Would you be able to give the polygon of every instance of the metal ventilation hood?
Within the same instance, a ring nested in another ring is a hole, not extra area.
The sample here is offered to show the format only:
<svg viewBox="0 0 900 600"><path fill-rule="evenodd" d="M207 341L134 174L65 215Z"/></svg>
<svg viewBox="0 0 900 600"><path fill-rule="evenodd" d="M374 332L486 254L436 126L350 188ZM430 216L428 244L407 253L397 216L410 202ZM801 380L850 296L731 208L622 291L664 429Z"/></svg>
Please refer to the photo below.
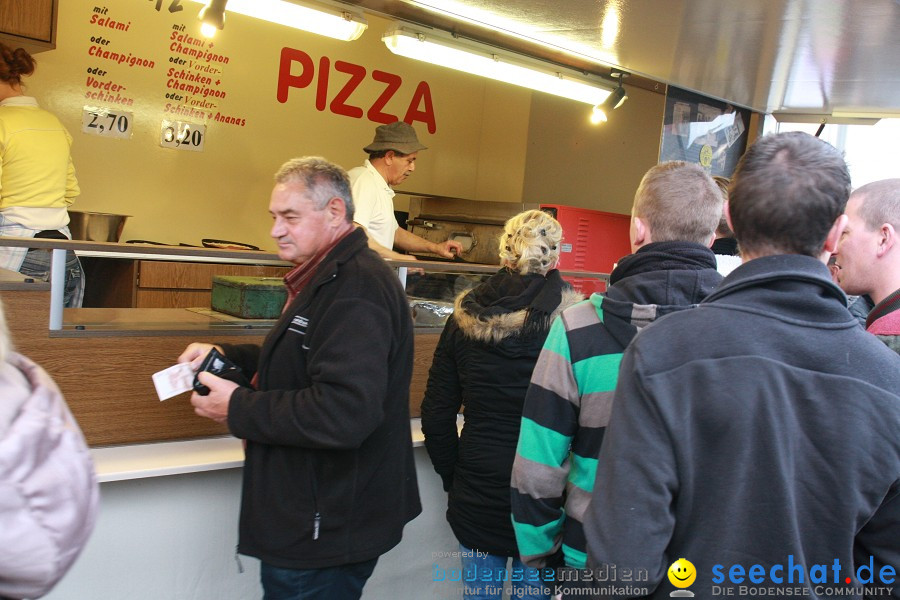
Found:
<svg viewBox="0 0 900 600"><path fill-rule="evenodd" d="M607 76L611 67L634 73L628 84L651 88L659 81L765 113L844 114L856 117L900 115L900 0L397 0L351 0L346 2L381 14L434 27L516 51Z"/></svg>

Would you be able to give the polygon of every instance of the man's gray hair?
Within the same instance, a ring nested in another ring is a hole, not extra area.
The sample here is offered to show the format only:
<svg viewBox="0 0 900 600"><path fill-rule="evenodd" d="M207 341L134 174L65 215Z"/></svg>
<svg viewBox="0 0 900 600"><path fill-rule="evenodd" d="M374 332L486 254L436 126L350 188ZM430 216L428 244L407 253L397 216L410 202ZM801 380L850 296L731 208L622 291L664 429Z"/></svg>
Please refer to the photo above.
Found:
<svg viewBox="0 0 900 600"><path fill-rule="evenodd" d="M276 183L283 184L294 182L302 184L317 210L321 210L325 208L330 199L337 197L343 201L346 208L346 222L352 222L355 210L350 187L349 177L343 168L321 157L313 156L308 156L289 160L284 163L276 173L275 178Z"/></svg>

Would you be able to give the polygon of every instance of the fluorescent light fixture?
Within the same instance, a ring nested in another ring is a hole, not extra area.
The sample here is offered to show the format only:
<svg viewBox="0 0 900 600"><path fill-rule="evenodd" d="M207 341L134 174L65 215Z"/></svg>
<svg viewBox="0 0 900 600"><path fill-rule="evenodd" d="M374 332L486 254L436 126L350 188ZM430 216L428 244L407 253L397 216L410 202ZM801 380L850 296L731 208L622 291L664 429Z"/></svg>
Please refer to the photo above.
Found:
<svg viewBox="0 0 900 600"><path fill-rule="evenodd" d="M603 79L591 77L534 59L505 52L473 41L456 38L433 30L426 33L399 25L385 33L382 40L390 51L398 55L532 89L594 105L602 103L610 94L609 89L603 88Z"/></svg>
<svg viewBox="0 0 900 600"><path fill-rule="evenodd" d="M518 18L508 18L492 10L476 7L473 2L465 0L401 0L405 3L447 17L453 22L460 21L510 36L572 56L591 59L594 63L621 64L614 47L606 45L612 33L619 34L606 28L608 22L606 18L610 12L618 12L616 5L622 4L621 0L614 3L606 2L607 7L602 26L603 30L600 48L576 42L554 33L555 29L550 24L533 22L527 18L527 14L521 12ZM490 2L481 2L483 6Z"/></svg>
<svg viewBox="0 0 900 600"><path fill-rule="evenodd" d="M367 28L367 22L361 14L326 2L307 2L301 3L285 0L228 0L227 11L244 15L349 42L358 39ZM204 4L207 0L192 0Z"/></svg>
<svg viewBox="0 0 900 600"><path fill-rule="evenodd" d="M835 107L832 112L832 118L853 119L858 119L875 120L895 118L900 117L900 113L880 110L878 111L869 111L847 108L841 108Z"/></svg>
<svg viewBox="0 0 900 600"><path fill-rule="evenodd" d="M852 116L848 114L836 112L832 115L828 114L798 113L784 111L772 112L772 115L778 123L812 123L846 125L873 125L879 122L883 115L872 115L864 116L860 113L856 113Z"/></svg>

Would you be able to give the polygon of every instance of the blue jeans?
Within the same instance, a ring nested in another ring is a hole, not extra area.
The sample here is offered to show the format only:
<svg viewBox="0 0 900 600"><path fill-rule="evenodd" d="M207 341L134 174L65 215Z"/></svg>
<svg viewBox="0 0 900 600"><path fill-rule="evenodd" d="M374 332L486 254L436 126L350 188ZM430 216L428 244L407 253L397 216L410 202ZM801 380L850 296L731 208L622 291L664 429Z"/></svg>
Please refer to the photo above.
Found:
<svg viewBox="0 0 900 600"><path fill-rule="evenodd" d="M64 301L64 308L81 308L84 292L84 272L80 262L74 252L67 250L65 268ZM24 275L45 281L49 281L51 273L51 251L43 249L28 249L19 272Z"/></svg>
<svg viewBox="0 0 900 600"><path fill-rule="evenodd" d="M361 596L364 585L374 570L378 559L376 558L369 561L318 569L292 569L276 567L265 562L261 563L261 581L264 593L263 600L358 600Z"/></svg>
<svg viewBox="0 0 900 600"><path fill-rule="evenodd" d="M540 579L538 570L524 565L518 557L510 559L505 556L495 555L470 549L460 544L462 569L462 579L464 587L463 599L468 600L500 600L507 582L511 582L510 600L548 600L549 590ZM508 571L507 562L512 560L512 569Z"/></svg>

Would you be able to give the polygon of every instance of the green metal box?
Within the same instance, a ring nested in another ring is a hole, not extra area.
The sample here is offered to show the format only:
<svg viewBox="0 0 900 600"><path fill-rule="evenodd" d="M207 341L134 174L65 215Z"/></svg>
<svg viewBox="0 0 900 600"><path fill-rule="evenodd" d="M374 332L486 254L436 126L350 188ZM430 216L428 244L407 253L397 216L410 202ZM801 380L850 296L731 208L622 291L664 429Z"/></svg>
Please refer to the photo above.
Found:
<svg viewBox="0 0 900 600"><path fill-rule="evenodd" d="M279 316L287 297L287 292L282 277L214 276L212 282L212 289L211 308L216 311L243 318L252 319L273 319Z"/></svg>

